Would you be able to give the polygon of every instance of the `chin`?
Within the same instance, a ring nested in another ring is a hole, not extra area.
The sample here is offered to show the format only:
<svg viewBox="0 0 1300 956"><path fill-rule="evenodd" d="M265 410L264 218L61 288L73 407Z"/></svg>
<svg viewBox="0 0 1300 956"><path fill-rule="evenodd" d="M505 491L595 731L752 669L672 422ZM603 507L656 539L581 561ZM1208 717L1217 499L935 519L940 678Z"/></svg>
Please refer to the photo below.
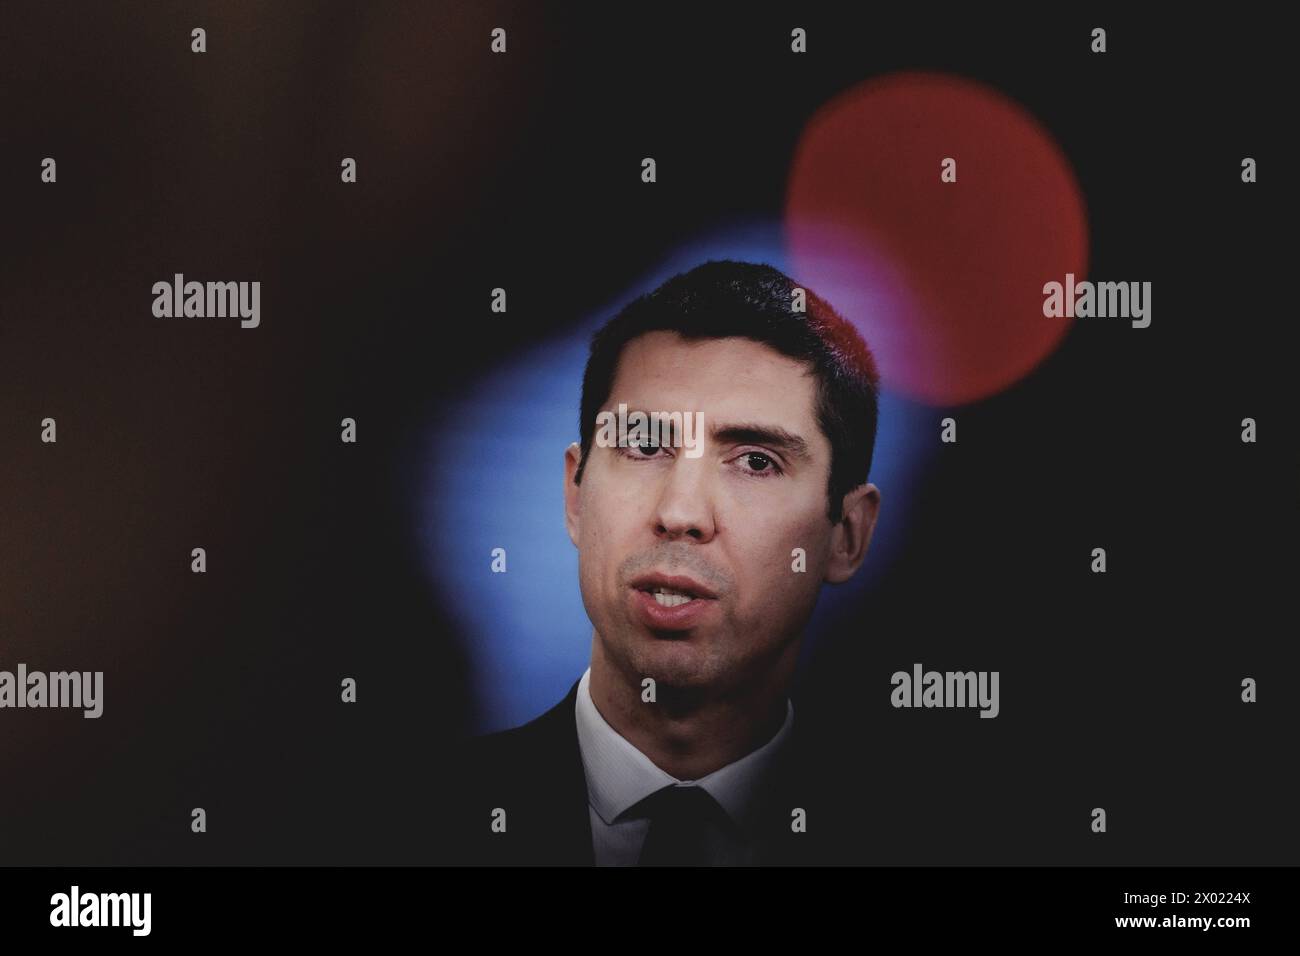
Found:
<svg viewBox="0 0 1300 956"><path fill-rule="evenodd" d="M716 684L718 677L716 661L697 636L685 634L666 637L643 635L638 637L632 656L637 669L644 677L653 677L658 685L680 689L706 689Z"/></svg>

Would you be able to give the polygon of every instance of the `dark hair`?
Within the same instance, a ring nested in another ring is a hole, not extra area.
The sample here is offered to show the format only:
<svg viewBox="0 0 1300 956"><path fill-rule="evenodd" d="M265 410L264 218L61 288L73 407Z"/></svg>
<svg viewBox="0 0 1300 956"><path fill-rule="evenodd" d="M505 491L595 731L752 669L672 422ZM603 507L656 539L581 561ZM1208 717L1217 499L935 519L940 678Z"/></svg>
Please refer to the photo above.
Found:
<svg viewBox="0 0 1300 956"><path fill-rule="evenodd" d="M816 415L831 446L828 515L833 524L840 520L843 494L867 481L877 428L879 376L873 356L858 332L825 301L806 289L804 313L793 310L792 289L803 288L771 265L714 259L675 276L627 305L594 335L583 379L580 416L581 459L573 481L580 483L593 439L597 414L608 398L624 345L649 331L672 331L687 339L742 337L764 344L782 354L809 364L818 381Z"/></svg>

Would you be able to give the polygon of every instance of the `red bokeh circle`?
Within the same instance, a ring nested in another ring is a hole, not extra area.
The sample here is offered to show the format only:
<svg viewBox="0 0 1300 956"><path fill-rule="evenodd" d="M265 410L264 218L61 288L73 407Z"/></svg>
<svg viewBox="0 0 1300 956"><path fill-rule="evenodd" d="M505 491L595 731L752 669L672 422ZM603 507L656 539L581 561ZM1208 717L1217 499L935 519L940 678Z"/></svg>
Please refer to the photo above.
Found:
<svg viewBox="0 0 1300 956"><path fill-rule="evenodd" d="M885 387L935 405L963 404L992 395L1019 380L1048 356L1067 332L1070 320L1043 316L1044 284L1072 273L1081 280L1087 268L1088 234L1083 197L1068 160L1044 127L1024 109L993 89L963 78L929 73L902 73L871 80L842 94L817 111L802 134L789 171L784 223L791 275L825 298L860 329L877 358ZM945 159L955 160L956 182L943 182L940 175Z"/></svg>

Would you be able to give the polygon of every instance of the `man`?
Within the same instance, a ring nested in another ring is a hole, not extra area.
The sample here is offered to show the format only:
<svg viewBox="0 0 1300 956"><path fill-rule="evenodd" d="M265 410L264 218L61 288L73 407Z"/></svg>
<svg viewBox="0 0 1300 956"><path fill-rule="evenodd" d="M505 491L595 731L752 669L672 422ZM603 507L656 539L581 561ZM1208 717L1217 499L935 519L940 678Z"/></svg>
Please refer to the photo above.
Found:
<svg viewBox="0 0 1300 956"><path fill-rule="evenodd" d="M714 260L672 279L627 307L594 336L582 388L580 436L564 453L566 526L579 554L580 588L593 629L590 667L558 705L527 725L474 740L463 782L463 814L445 827L463 854L459 862L625 865L758 864L833 860L833 783L814 766L787 696L804 631L823 582L844 582L862 565L877 517L881 493L867 481L876 430L878 377L871 354L855 330L819 298L767 265ZM675 427L614 442L598 440L597 419L630 409ZM702 425L697 436L676 430L677 421Z"/></svg>

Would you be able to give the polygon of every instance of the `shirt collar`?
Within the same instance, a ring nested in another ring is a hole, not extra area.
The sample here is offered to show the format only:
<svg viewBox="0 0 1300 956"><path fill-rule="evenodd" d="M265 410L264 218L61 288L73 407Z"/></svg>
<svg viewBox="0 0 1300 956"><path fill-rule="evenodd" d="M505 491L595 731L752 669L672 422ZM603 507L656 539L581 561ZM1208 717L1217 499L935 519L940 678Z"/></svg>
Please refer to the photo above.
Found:
<svg viewBox="0 0 1300 956"><path fill-rule="evenodd" d="M755 807L763 778L767 775L790 736L793 719L793 704L787 699L786 719L778 732L760 748L696 781L681 781L661 769L611 726L596 708L589 689L590 666L581 677L577 691L575 711L578 739L586 777L590 804L605 824L611 824L622 814L648 796L669 785L692 782L704 789L718 802L733 821L743 826L747 824Z"/></svg>

